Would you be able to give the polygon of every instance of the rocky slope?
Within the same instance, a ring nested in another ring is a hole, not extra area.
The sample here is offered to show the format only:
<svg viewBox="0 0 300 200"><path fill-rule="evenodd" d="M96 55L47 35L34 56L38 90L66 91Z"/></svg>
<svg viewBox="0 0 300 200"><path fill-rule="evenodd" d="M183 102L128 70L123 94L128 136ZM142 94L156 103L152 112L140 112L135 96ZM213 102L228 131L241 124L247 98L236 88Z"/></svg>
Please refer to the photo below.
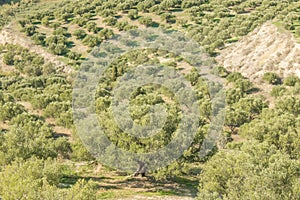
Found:
<svg viewBox="0 0 300 200"><path fill-rule="evenodd" d="M234 71L241 72L245 76L256 82L261 80L261 76L266 72L270 71L275 72L284 77L290 74L297 74L300 78L300 45L291 34L284 30L278 28L270 22L268 22L256 29L251 33L243 38L238 42L229 46L221 51L220 55L216 58L219 65L223 66L230 71Z"/></svg>

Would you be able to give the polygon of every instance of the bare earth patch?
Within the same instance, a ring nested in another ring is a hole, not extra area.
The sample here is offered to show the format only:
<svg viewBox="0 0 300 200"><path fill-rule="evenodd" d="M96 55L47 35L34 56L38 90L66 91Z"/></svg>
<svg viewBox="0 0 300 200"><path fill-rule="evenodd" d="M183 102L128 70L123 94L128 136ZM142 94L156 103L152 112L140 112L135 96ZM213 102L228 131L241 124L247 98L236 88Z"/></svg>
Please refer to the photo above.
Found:
<svg viewBox="0 0 300 200"><path fill-rule="evenodd" d="M300 44L298 44L292 34L286 31L280 30L270 22L267 22L243 38L238 42L233 44L221 51L220 55L216 58L219 65L223 66L230 71L235 72L240 72L244 76L255 82L259 81L264 73L269 71L277 73L282 76L285 77L291 74L297 74L300 78Z"/></svg>

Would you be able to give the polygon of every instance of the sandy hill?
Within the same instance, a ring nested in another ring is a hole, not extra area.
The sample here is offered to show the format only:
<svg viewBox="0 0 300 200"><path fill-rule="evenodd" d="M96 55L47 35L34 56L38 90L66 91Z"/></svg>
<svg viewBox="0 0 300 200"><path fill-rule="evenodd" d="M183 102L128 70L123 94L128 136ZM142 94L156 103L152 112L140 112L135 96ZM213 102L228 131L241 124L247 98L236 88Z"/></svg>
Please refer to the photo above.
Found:
<svg viewBox="0 0 300 200"><path fill-rule="evenodd" d="M275 72L284 77L290 74L297 74L300 78L300 44L296 42L295 38L288 32L280 29L270 22L267 22L243 38L238 42L229 46L221 51L220 55L217 58L218 63L231 71L241 72L245 76L254 81L259 81L262 75L266 72L270 71Z"/></svg>

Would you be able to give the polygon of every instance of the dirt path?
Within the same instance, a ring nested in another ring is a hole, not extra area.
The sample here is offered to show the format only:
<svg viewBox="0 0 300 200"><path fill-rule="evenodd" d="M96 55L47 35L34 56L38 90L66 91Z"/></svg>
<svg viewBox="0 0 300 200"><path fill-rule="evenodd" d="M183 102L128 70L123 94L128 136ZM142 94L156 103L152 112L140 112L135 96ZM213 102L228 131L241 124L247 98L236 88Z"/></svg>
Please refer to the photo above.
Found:
<svg viewBox="0 0 300 200"><path fill-rule="evenodd" d="M160 199L165 200L178 200L176 199L190 200L196 196L196 192L195 188L189 187L187 185L178 183L173 181L157 181L150 177L143 178L139 177L133 178L123 177L119 177L114 174L111 174L105 177L101 177L99 181L100 194L104 195L108 193L113 194L113 199L127 200L132 199L142 199L149 200L151 199L156 200Z"/></svg>

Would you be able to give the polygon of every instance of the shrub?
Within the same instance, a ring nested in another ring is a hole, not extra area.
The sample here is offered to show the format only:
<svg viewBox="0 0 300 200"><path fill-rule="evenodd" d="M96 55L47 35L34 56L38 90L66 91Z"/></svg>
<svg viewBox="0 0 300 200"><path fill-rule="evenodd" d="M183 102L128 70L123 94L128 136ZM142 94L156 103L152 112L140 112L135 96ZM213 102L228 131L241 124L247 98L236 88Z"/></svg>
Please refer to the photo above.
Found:
<svg viewBox="0 0 300 200"><path fill-rule="evenodd" d="M110 38L115 35L114 34L113 30L106 28L102 29L98 34L99 37L106 39Z"/></svg>
<svg viewBox="0 0 300 200"><path fill-rule="evenodd" d="M295 86L296 83L300 83L300 78L294 75L293 75L286 77L284 80L284 85L291 86Z"/></svg>
<svg viewBox="0 0 300 200"><path fill-rule="evenodd" d="M138 21L142 24L146 26L147 27L149 27L153 25L153 22L151 17L140 17Z"/></svg>
<svg viewBox="0 0 300 200"><path fill-rule="evenodd" d="M132 20L139 18L138 17L138 11L136 10L130 10L128 13L128 18Z"/></svg>
<svg viewBox="0 0 300 200"><path fill-rule="evenodd" d="M83 40L82 42L89 47L94 47L100 44L101 42L101 40L100 39L96 37L91 35L87 35Z"/></svg>
<svg viewBox="0 0 300 200"><path fill-rule="evenodd" d="M58 28L53 31L53 35L55 35L68 36L69 34L66 29L67 28L58 27L60 28Z"/></svg>
<svg viewBox="0 0 300 200"><path fill-rule="evenodd" d="M235 87L241 89L242 92L246 92L251 89L253 85L249 80L245 79L238 79L235 83Z"/></svg>
<svg viewBox="0 0 300 200"><path fill-rule="evenodd" d="M229 74L226 78L228 82L234 82L238 80L239 79L244 79L244 78L241 73L237 72L232 72L234 73Z"/></svg>
<svg viewBox="0 0 300 200"><path fill-rule="evenodd" d="M281 83L281 79L278 74L272 72L268 72L263 75L263 80L270 84L277 84Z"/></svg>
<svg viewBox="0 0 300 200"><path fill-rule="evenodd" d="M175 16L169 13L164 13L161 15L161 19L166 22L169 23L175 23L176 22L175 17Z"/></svg>
<svg viewBox="0 0 300 200"><path fill-rule="evenodd" d="M75 60L79 60L81 58L81 54L76 52L70 51L69 51L67 55L69 59Z"/></svg>
<svg viewBox="0 0 300 200"><path fill-rule="evenodd" d="M119 21L121 22L117 22L115 25L118 29L119 31L123 31L127 29L125 28L129 25L127 21Z"/></svg>
<svg viewBox="0 0 300 200"><path fill-rule="evenodd" d="M35 33L31 38L32 38L35 44L40 45L44 45L45 43L46 36L43 34L39 33Z"/></svg>
<svg viewBox="0 0 300 200"><path fill-rule="evenodd" d="M24 112L26 112L25 111L24 107L19 104L17 104L13 102L8 102L0 106L0 111L1 109L0 118L1 121L8 120L9 120L18 115Z"/></svg>
<svg viewBox="0 0 300 200"><path fill-rule="evenodd" d="M86 27L89 32L97 33L98 32L98 28L96 23L94 22L88 22L85 27Z"/></svg>
<svg viewBox="0 0 300 200"><path fill-rule="evenodd" d="M61 114L62 113L63 113L69 110L70 106L70 103L66 102L52 102L48 104L46 108L45 108L43 113L45 117L49 117L58 118Z"/></svg>
<svg viewBox="0 0 300 200"><path fill-rule="evenodd" d="M61 23L57 22L55 22L51 24L51 27L55 29L56 29L61 26Z"/></svg>
<svg viewBox="0 0 300 200"><path fill-rule="evenodd" d="M42 68L42 72L44 75L48 75L53 74L57 71L56 70L55 66L51 63L47 63L45 64L44 64Z"/></svg>
<svg viewBox="0 0 300 200"><path fill-rule="evenodd" d="M66 37L62 35L54 35L47 38L45 43L48 47L50 51L54 54L59 55L64 55L69 52L68 51L67 44L68 42Z"/></svg>
<svg viewBox="0 0 300 200"><path fill-rule="evenodd" d="M214 68L214 74L215 74L219 76L224 78L228 76L229 72L223 67L222 66L218 66Z"/></svg>
<svg viewBox="0 0 300 200"><path fill-rule="evenodd" d="M23 29L27 36L31 36L36 33L36 27L33 25L27 25L23 28L25 29Z"/></svg>
<svg viewBox="0 0 300 200"><path fill-rule="evenodd" d="M8 65L14 65L14 53L13 52L9 52L3 55L3 62Z"/></svg>
<svg viewBox="0 0 300 200"><path fill-rule="evenodd" d="M107 23L105 24L109 26L113 26L117 23L117 19L114 17L107 17L109 18L106 18L102 21L105 23Z"/></svg>
<svg viewBox="0 0 300 200"><path fill-rule="evenodd" d="M270 93L272 97L279 97L284 95L284 93L288 90L283 86L276 86L272 88L271 93Z"/></svg>
<svg viewBox="0 0 300 200"><path fill-rule="evenodd" d="M45 16L41 21L41 24L45 26L49 26L50 22L50 20L49 16Z"/></svg>
<svg viewBox="0 0 300 200"><path fill-rule="evenodd" d="M87 35L84 30L80 29L78 29L74 31L73 35L78 39L82 39Z"/></svg>

